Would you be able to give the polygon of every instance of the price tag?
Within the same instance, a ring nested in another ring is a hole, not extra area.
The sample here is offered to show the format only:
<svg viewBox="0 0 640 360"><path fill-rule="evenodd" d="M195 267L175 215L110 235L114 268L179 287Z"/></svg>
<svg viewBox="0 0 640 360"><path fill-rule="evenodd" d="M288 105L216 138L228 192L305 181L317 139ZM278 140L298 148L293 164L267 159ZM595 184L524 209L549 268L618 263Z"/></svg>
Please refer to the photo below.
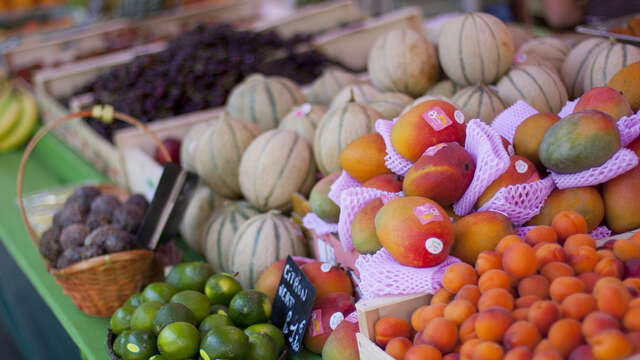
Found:
<svg viewBox="0 0 640 360"><path fill-rule="evenodd" d="M299 351L305 334L315 297L316 292L314 287L301 270L289 256L286 261L273 304L271 320L274 325L281 329L289 346L294 354Z"/></svg>

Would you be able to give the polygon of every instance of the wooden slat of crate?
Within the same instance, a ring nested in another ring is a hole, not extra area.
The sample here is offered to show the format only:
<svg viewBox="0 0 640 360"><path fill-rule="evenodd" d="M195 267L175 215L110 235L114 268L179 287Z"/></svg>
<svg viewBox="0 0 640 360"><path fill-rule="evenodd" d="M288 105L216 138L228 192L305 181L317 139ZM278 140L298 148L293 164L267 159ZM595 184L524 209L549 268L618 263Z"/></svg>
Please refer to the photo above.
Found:
<svg viewBox="0 0 640 360"><path fill-rule="evenodd" d="M420 294L416 295L383 297L361 301L356 304L360 332L368 339L374 339L374 327L378 319L385 316L395 316L410 321L410 317L414 310L423 305L427 305L431 298L431 294Z"/></svg>

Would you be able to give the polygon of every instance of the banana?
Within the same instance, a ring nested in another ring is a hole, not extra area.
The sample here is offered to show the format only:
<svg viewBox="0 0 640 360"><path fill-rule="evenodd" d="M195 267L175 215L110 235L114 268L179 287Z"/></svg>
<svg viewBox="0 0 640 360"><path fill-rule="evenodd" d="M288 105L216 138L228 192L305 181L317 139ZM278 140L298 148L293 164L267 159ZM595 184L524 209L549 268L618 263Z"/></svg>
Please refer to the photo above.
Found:
<svg viewBox="0 0 640 360"><path fill-rule="evenodd" d="M18 123L6 137L0 139L0 153L10 151L17 148L25 143L32 135L36 127L38 120L38 108L35 99L31 94L24 90L19 90L19 95L16 102L20 103L19 119Z"/></svg>
<svg viewBox="0 0 640 360"><path fill-rule="evenodd" d="M0 100L0 139L6 137L17 124L19 119L20 105L12 89L7 87L6 94L4 90L3 93L2 100Z"/></svg>

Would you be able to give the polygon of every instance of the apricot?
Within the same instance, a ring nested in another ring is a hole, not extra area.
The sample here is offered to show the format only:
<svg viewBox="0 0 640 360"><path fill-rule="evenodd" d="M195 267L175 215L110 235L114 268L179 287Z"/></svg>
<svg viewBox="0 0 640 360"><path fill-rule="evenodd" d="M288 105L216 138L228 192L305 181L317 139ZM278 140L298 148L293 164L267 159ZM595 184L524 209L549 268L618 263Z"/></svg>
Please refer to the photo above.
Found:
<svg viewBox="0 0 640 360"><path fill-rule="evenodd" d="M635 244L636 246L640 246L640 231L636 232L628 239L628 240ZM636 143L640 140L637 140L633 142Z"/></svg>
<svg viewBox="0 0 640 360"><path fill-rule="evenodd" d="M529 309L528 307L526 308L518 308L512 312L512 313L514 320L518 321L523 320L528 320Z"/></svg>
<svg viewBox="0 0 640 360"><path fill-rule="evenodd" d="M552 299L560 303L568 296L575 293L580 293L585 291L585 285L583 281L576 277L562 276L564 277L559 277L553 280L551 283L549 291Z"/></svg>
<svg viewBox="0 0 640 360"><path fill-rule="evenodd" d="M446 353L451 352L457 344L458 338L458 332L457 325L454 321L443 318L436 318L427 323L422 336L424 341L437 347L441 352Z"/></svg>
<svg viewBox="0 0 640 360"><path fill-rule="evenodd" d="M549 298L549 294L550 282L544 276L540 275L531 275L519 281L518 287L518 293L520 297L524 297L530 295L534 295L541 299L545 299Z"/></svg>
<svg viewBox="0 0 640 360"><path fill-rule="evenodd" d="M634 347L634 354L640 353L640 331L633 331L635 332L630 332L626 334L626 336L629 341Z"/></svg>
<svg viewBox="0 0 640 360"><path fill-rule="evenodd" d="M506 331L511 325L513 322L513 317L511 313L503 308L495 306L487 309L479 313L475 323L475 332L479 339L491 341L501 341Z"/></svg>
<svg viewBox="0 0 640 360"><path fill-rule="evenodd" d="M633 307L628 309L623 318L623 324L625 328L629 331L640 331L640 307Z"/></svg>
<svg viewBox="0 0 640 360"><path fill-rule="evenodd" d="M531 230L529 230L525 236L525 242L530 245L533 246L538 243L544 242L551 243L557 243L558 239L557 234L551 226L545 225L534 226Z"/></svg>
<svg viewBox="0 0 640 360"><path fill-rule="evenodd" d="M616 257L620 260L624 262L636 258L640 258L640 246L638 246L631 241L622 239L615 240L613 247L613 252Z"/></svg>
<svg viewBox="0 0 640 360"><path fill-rule="evenodd" d="M505 355L504 360L530 360L533 358L533 354L527 347L523 346L519 346L512 349L508 351Z"/></svg>
<svg viewBox="0 0 640 360"><path fill-rule="evenodd" d="M450 301L454 294L450 292L446 289L445 288L441 288L432 296L430 304L432 305L440 303L445 304L446 304Z"/></svg>
<svg viewBox="0 0 640 360"><path fill-rule="evenodd" d="M546 278L551 282L560 277L572 276L575 274L573 268L569 265L565 263L561 262L552 262L543 266L540 270L540 274Z"/></svg>
<svg viewBox="0 0 640 360"><path fill-rule="evenodd" d="M460 355L457 353L449 353L443 357L443 360L458 360L460 359Z"/></svg>
<svg viewBox="0 0 640 360"><path fill-rule="evenodd" d="M629 308L640 307L640 297L637 297L633 299L629 302Z"/></svg>
<svg viewBox="0 0 640 360"><path fill-rule="evenodd" d="M573 350L584 342L584 339L581 330L581 323L575 319L567 318L563 318L554 323L549 330L548 334L548 338L553 346L562 357L567 357Z"/></svg>
<svg viewBox="0 0 640 360"><path fill-rule="evenodd" d="M572 266L577 274L585 272L591 272L599 260L598 256L595 249L588 246L580 246L577 251L577 254L569 256L569 261Z"/></svg>
<svg viewBox="0 0 640 360"><path fill-rule="evenodd" d="M465 342L472 339L477 338L475 331L475 323L479 314L475 313L466 319L460 324L459 331L460 342Z"/></svg>
<svg viewBox="0 0 640 360"><path fill-rule="evenodd" d="M631 354L634 350L632 343L630 342L620 330L614 329L606 329L598 333L589 339L589 342L592 347L592 351L596 358L606 360L623 358Z"/></svg>
<svg viewBox="0 0 640 360"><path fill-rule="evenodd" d="M577 212L564 210L557 213L553 218L551 225L557 234L560 241L563 242L570 236L576 234L587 234L587 223L583 216Z"/></svg>
<svg viewBox="0 0 640 360"><path fill-rule="evenodd" d="M597 303L595 298L591 294L581 293L576 293L568 296L563 300L560 308L564 316L580 320L597 309Z"/></svg>
<svg viewBox="0 0 640 360"><path fill-rule="evenodd" d="M553 350L548 350L546 351L538 352L534 354L533 360L559 360L563 359L558 353L557 351Z"/></svg>
<svg viewBox="0 0 640 360"><path fill-rule="evenodd" d="M508 274L502 270L492 269L482 274L478 280L478 286L481 292L483 293L490 289L497 288L502 288L508 290L510 289L510 283L511 281Z"/></svg>
<svg viewBox="0 0 640 360"><path fill-rule="evenodd" d="M444 316L444 310L448 304L442 303L435 303L437 304L432 304L423 309L418 319L415 320L419 328L416 328L417 332L423 330L430 321L436 318ZM413 321L413 315L412 318Z"/></svg>
<svg viewBox="0 0 640 360"><path fill-rule="evenodd" d="M404 356L404 360L422 360L426 359L441 360L442 356L441 352L435 347L431 345L425 344L421 344L419 345L414 345L408 349Z"/></svg>
<svg viewBox="0 0 640 360"><path fill-rule="evenodd" d="M596 360L596 359L593 353L590 345L586 344L579 346L573 350L569 356L568 360Z"/></svg>
<svg viewBox="0 0 640 360"><path fill-rule="evenodd" d="M522 278L534 274L537 268L537 262L533 248L527 244L521 243L514 243L508 247L503 255L502 262L503 268L508 274L518 278Z"/></svg>
<svg viewBox="0 0 640 360"><path fill-rule="evenodd" d="M498 344L494 342L490 341L484 341L476 346L472 359L475 360L500 360L503 358L504 352L503 348Z"/></svg>
<svg viewBox="0 0 640 360"><path fill-rule="evenodd" d="M415 331L421 331L423 328L422 317L423 313L432 305L424 305L414 310L414 311L411 316L410 321L411 325ZM438 315L441 316L443 315Z"/></svg>
<svg viewBox="0 0 640 360"><path fill-rule="evenodd" d="M385 352L395 359L398 360L403 360L407 351L413 344L409 339L402 337L397 337L390 340L387 344L385 348Z"/></svg>
<svg viewBox="0 0 640 360"><path fill-rule="evenodd" d="M477 285L467 284L462 287L456 294L454 299L466 300L470 302L475 305L476 305L481 295L481 291Z"/></svg>
<svg viewBox="0 0 640 360"><path fill-rule="evenodd" d="M458 326L466 319L475 313L476 313L476 306L470 302L466 300L452 300L446 307L444 311L444 318L454 321Z"/></svg>
<svg viewBox="0 0 640 360"><path fill-rule="evenodd" d="M568 237L565 242L563 246L564 246L565 253L569 256L577 254L577 251L580 246L587 246L591 247L595 249L596 247L595 241L590 235L584 234L575 234Z"/></svg>
<svg viewBox="0 0 640 360"><path fill-rule="evenodd" d="M375 339L376 343L382 347L385 347L390 340L396 337L402 337L409 338L411 334L411 326L406 320L396 317L386 316L379 319L376 323L374 329Z"/></svg>
<svg viewBox="0 0 640 360"><path fill-rule="evenodd" d="M594 272L584 272L576 276L579 278L585 283L585 290L588 294L592 292L596 282L602 277Z"/></svg>
<svg viewBox="0 0 640 360"><path fill-rule="evenodd" d="M616 258L612 250L608 249L598 249L596 252L600 260L604 258Z"/></svg>
<svg viewBox="0 0 640 360"><path fill-rule="evenodd" d="M624 286L621 280L617 278L609 276L605 277L601 277L596 283L593 290L593 295L597 297L602 288L604 288L606 284L607 285Z"/></svg>
<svg viewBox="0 0 640 360"><path fill-rule="evenodd" d="M466 263L462 262L450 265L446 270L442 278L442 283L444 288L453 293L455 293L459 290L465 285L470 284L475 285L477 281L477 275L473 267Z"/></svg>
<svg viewBox="0 0 640 360"><path fill-rule="evenodd" d="M615 258L604 258L599 260L594 268L594 272L604 277L614 277L620 279L623 277L624 271L624 266L622 262Z"/></svg>
<svg viewBox="0 0 640 360"><path fill-rule="evenodd" d="M483 343L483 340L476 338L475 338L464 342L461 347L459 352L461 359L462 360L472 360L476 348L479 344Z"/></svg>
<svg viewBox="0 0 640 360"><path fill-rule="evenodd" d="M521 242L525 241L519 236L517 235L507 235L499 241L495 248L496 253L500 254L498 255L503 255L507 248L512 244L517 242Z"/></svg>
<svg viewBox="0 0 640 360"><path fill-rule="evenodd" d="M599 311L595 311L587 315L584 319L582 323L581 329L583 334L586 339L589 339L601 331L608 329L619 329L620 327L619 321L614 317L604 312Z"/></svg>
<svg viewBox="0 0 640 360"><path fill-rule="evenodd" d="M553 243L539 243L534 247L535 251L535 255L539 266L543 266L551 262L559 261L560 262L566 262L566 257L564 249L559 244Z"/></svg>
<svg viewBox="0 0 640 360"><path fill-rule="evenodd" d="M560 312L558 306L554 302L546 300L542 300L535 303L529 308L528 321L535 325L539 331L543 335L547 335L549 329L553 323L557 321L560 317Z"/></svg>
<svg viewBox="0 0 640 360"><path fill-rule="evenodd" d="M632 289L638 293L640 293L640 278L636 277L630 277L623 280L623 285L627 287L628 289Z"/></svg>
<svg viewBox="0 0 640 360"><path fill-rule="evenodd" d="M478 254L475 264L475 268L478 275L483 275L487 271L493 269L502 269L502 259L501 255L494 251L485 250Z"/></svg>
<svg viewBox="0 0 640 360"><path fill-rule="evenodd" d="M503 342L507 350L520 346L525 346L532 351L541 340L541 336L536 326L527 321L515 321L504 334Z"/></svg>
<svg viewBox="0 0 640 360"><path fill-rule="evenodd" d="M504 308L509 311L513 310L514 306L514 299L512 295L506 290L502 288L494 288L490 289L483 293L478 301L478 310L481 311L485 310L493 306L499 306Z"/></svg>
<svg viewBox="0 0 640 360"><path fill-rule="evenodd" d="M547 352L552 352L556 354L558 354L558 353L549 339L544 339L539 342L539 343L534 350L534 354L537 354Z"/></svg>
<svg viewBox="0 0 640 360"><path fill-rule="evenodd" d="M542 300L542 299L535 295L524 295L526 296L521 296L515 299L515 305L516 309L523 308L528 308L532 305L538 301Z"/></svg>

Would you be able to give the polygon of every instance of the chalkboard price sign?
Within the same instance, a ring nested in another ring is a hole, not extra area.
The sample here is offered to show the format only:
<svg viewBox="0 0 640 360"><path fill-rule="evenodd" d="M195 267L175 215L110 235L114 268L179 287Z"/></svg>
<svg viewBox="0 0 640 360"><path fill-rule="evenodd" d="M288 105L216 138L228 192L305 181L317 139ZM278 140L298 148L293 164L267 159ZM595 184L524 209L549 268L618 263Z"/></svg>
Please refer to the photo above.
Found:
<svg viewBox="0 0 640 360"><path fill-rule="evenodd" d="M291 350L296 354L300 349L315 298L315 289L311 283L289 255L286 261L274 301L271 319L272 323L281 329Z"/></svg>

